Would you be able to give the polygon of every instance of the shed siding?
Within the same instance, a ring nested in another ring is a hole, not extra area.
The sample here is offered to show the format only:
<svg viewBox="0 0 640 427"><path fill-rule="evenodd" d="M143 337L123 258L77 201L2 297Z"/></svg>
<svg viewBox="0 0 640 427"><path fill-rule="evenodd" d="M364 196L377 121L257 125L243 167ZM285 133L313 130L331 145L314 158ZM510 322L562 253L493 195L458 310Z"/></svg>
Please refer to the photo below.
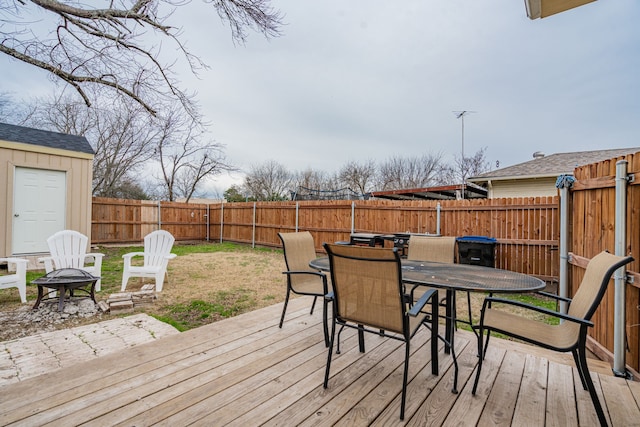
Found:
<svg viewBox="0 0 640 427"><path fill-rule="evenodd" d="M67 173L66 228L80 231L91 239L92 168L93 156L82 153L78 153L62 150L45 149L44 152L37 152L31 147L23 147L27 144L12 144L4 141L0 146L0 200L5 201L5 207L0 212L0 224L5 224L0 229L0 257L11 256L13 215L14 181L15 167L23 167L63 171Z"/></svg>
<svg viewBox="0 0 640 427"><path fill-rule="evenodd" d="M493 199L498 198L527 197L557 196L557 190L555 186L556 178L537 178L535 179L528 179L508 180L492 181L489 191L489 198Z"/></svg>

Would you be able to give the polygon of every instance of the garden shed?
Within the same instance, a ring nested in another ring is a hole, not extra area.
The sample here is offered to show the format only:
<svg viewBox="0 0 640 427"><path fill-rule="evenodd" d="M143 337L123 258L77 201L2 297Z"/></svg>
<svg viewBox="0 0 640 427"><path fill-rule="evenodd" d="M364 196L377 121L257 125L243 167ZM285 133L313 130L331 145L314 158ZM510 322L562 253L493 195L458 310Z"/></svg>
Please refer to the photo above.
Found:
<svg viewBox="0 0 640 427"><path fill-rule="evenodd" d="M85 137L71 135L2 123L0 123L0 199L6 202L0 210L0 257L27 255L48 252L46 239L55 232L65 229L74 229L90 237L91 228L92 180L94 151Z"/></svg>

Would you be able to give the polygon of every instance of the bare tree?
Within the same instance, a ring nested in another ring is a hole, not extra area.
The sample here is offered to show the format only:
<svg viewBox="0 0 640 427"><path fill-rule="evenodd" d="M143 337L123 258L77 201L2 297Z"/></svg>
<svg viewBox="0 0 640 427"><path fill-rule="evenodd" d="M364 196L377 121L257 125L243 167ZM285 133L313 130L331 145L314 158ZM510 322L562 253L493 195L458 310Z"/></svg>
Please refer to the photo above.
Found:
<svg viewBox="0 0 640 427"><path fill-rule="evenodd" d="M286 200L290 192L294 177L284 166L275 161L271 160L260 165L252 166L251 169L247 174L243 185L245 193L259 201L267 201Z"/></svg>
<svg viewBox="0 0 640 427"><path fill-rule="evenodd" d="M155 147L161 135L156 118L152 117L139 105L126 98L107 99L97 96L95 105L89 108L71 96L64 95L35 100L26 123L32 126L69 134L85 136L94 149L93 176L92 191L94 195L106 197L119 197L130 193L126 188L133 189L132 184L137 181L136 174L153 155ZM136 188L134 194L141 194Z"/></svg>
<svg viewBox="0 0 640 427"><path fill-rule="evenodd" d="M340 182L345 186L361 194L365 194L373 191L374 180L376 175L376 165L373 159L359 163L354 161L350 161L341 168L338 174Z"/></svg>
<svg viewBox="0 0 640 427"><path fill-rule="evenodd" d="M202 142L206 135L206 130L198 120L186 116L174 110L165 118L161 137L156 147L156 155L160 164L164 195L170 201L175 201L177 197L184 197L187 202L192 198L200 186L208 179L227 171L234 171L234 167L227 163L223 145L215 142Z"/></svg>
<svg viewBox="0 0 640 427"><path fill-rule="evenodd" d="M162 43L175 48L187 62L194 73L207 66L180 41L180 29L169 22L173 10L178 7L187 7L191 0L121 0L117 2L104 0L86 3L69 0L5 0L0 7L0 52L18 60L48 72L54 78L69 84L80 94L87 106L93 104L87 87L96 86L107 87L132 99L154 115L157 110L155 104L178 99L189 114L191 110L190 99L180 88L173 71L173 63L164 63L159 59ZM214 8L221 19L229 24L233 41L245 42L248 29L259 31L267 37L277 36L282 22L280 13L271 8L268 0L203 0Z"/></svg>
<svg viewBox="0 0 640 427"><path fill-rule="evenodd" d="M472 157L455 157L455 164L457 173L462 183L466 182L466 178L484 173L490 170L490 165L486 158L485 151L486 153L486 147L479 149Z"/></svg>
<svg viewBox="0 0 640 427"><path fill-rule="evenodd" d="M314 170L309 168L305 170L297 173L294 178L294 187L303 187L316 190L335 190L333 179L328 174L322 171Z"/></svg>
<svg viewBox="0 0 640 427"><path fill-rule="evenodd" d="M388 190L418 188L426 187L434 184L438 179L437 174L441 166L441 159L442 155L425 154L417 157L392 157L380 165L378 180L378 185L383 190Z"/></svg>
<svg viewBox="0 0 640 427"><path fill-rule="evenodd" d="M0 92L0 122L11 123L15 120L14 104L11 97L8 93L4 92Z"/></svg>

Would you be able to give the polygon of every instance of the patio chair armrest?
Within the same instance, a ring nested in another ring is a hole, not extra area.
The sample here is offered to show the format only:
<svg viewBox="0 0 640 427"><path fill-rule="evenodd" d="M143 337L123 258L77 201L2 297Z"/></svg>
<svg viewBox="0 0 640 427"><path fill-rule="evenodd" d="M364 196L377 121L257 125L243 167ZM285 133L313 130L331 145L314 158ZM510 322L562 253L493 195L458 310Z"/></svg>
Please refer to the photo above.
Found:
<svg viewBox="0 0 640 427"><path fill-rule="evenodd" d="M566 314L545 308L536 306L518 301L494 297L486 297L481 311L484 311L488 303L496 302L528 309L539 313L569 321L590 327L594 325L591 321Z"/></svg>
<svg viewBox="0 0 640 427"><path fill-rule="evenodd" d="M424 293L416 303L412 305L408 313L409 315L414 317L418 315L422 310L428 301L433 299L437 297L437 290L433 289L430 289ZM437 315L437 313L434 314Z"/></svg>
<svg viewBox="0 0 640 427"><path fill-rule="evenodd" d="M329 291L328 287L329 288L327 280L327 276L324 272L318 271L310 271L306 270L300 271L296 271L290 270L292 271L285 271L281 273L288 275L312 275L321 277L323 284L323 289L325 296Z"/></svg>
<svg viewBox="0 0 640 427"><path fill-rule="evenodd" d="M29 261L23 258L8 257L6 258L0 258L0 262L12 263L17 265L20 264L25 264L25 266L28 262Z"/></svg>
<svg viewBox="0 0 640 427"><path fill-rule="evenodd" d="M45 267L45 271L48 273L52 271L53 269L53 257L49 256L47 257L41 257L36 260L40 263L44 263Z"/></svg>
<svg viewBox="0 0 640 427"><path fill-rule="evenodd" d="M570 303L572 300L572 299L567 297L563 297L558 295L547 292L542 291L538 291L537 294L550 298L561 301Z"/></svg>
<svg viewBox="0 0 640 427"><path fill-rule="evenodd" d="M127 253L122 255L122 258L126 259L128 258L130 259L135 256L144 256L144 252L130 252L132 253Z"/></svg>
<svg viewBox="0 0 640 427"><path fill-rule="evenodd" d="M26 269L28 264L28 260L23 258L8 257L6 258L0 258L0 262L5 262L9 264L14 264L15 266L16 272L19 276L23 276L26 275Z"/></svg>
<svg viewBox="0 0 640 427"><path fill-rule="evenodd" d="M316 271L308 271L305 270L301 271L285 271L281 273L289 275L300 274L307 274L316 275L322 277L326 279L326 274L322 272Z"/></svg>
<svg viewBox="0 0 640 427"><path fill-rule="evenodd" d="M167 255L166 254L165 259L169 260L173 259L177 257L177 255L173 253L171 253Z"/></svg>
<svg viewBox="0 0 640 427"><path fill-rule="evenodd" d="M103 253L86 253L85 255L85 259L89 258L93 258L95 263L95 260L99 260L101 261L103 259L104 255Z"/></svg>

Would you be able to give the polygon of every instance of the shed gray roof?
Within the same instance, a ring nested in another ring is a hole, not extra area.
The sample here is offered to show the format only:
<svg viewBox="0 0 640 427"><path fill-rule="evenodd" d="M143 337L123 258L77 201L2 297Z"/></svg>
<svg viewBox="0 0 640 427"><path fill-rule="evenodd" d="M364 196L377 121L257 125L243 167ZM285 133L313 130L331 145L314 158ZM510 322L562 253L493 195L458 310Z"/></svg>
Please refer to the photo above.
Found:
<svg viewBox="0 0 640 427"><path fill-rule="evenodd" d="M36 145L46 147L66 150L91 154L96 154L85 137L48 131L2 123L0 123L0 140Z"/></svg>
<svg viewBox="0 0 640 427"><path fill-rule="evenodd" d="M467 179L473 182L484 182L489 180L502 179L514 179L528 177L534 178L549 177L555 177L564 174L573 174L574 168L622 156L640 151L640 147L630 148L601 150L563 153L557 153L545 156L526 162L485 173Z"/></svg>

